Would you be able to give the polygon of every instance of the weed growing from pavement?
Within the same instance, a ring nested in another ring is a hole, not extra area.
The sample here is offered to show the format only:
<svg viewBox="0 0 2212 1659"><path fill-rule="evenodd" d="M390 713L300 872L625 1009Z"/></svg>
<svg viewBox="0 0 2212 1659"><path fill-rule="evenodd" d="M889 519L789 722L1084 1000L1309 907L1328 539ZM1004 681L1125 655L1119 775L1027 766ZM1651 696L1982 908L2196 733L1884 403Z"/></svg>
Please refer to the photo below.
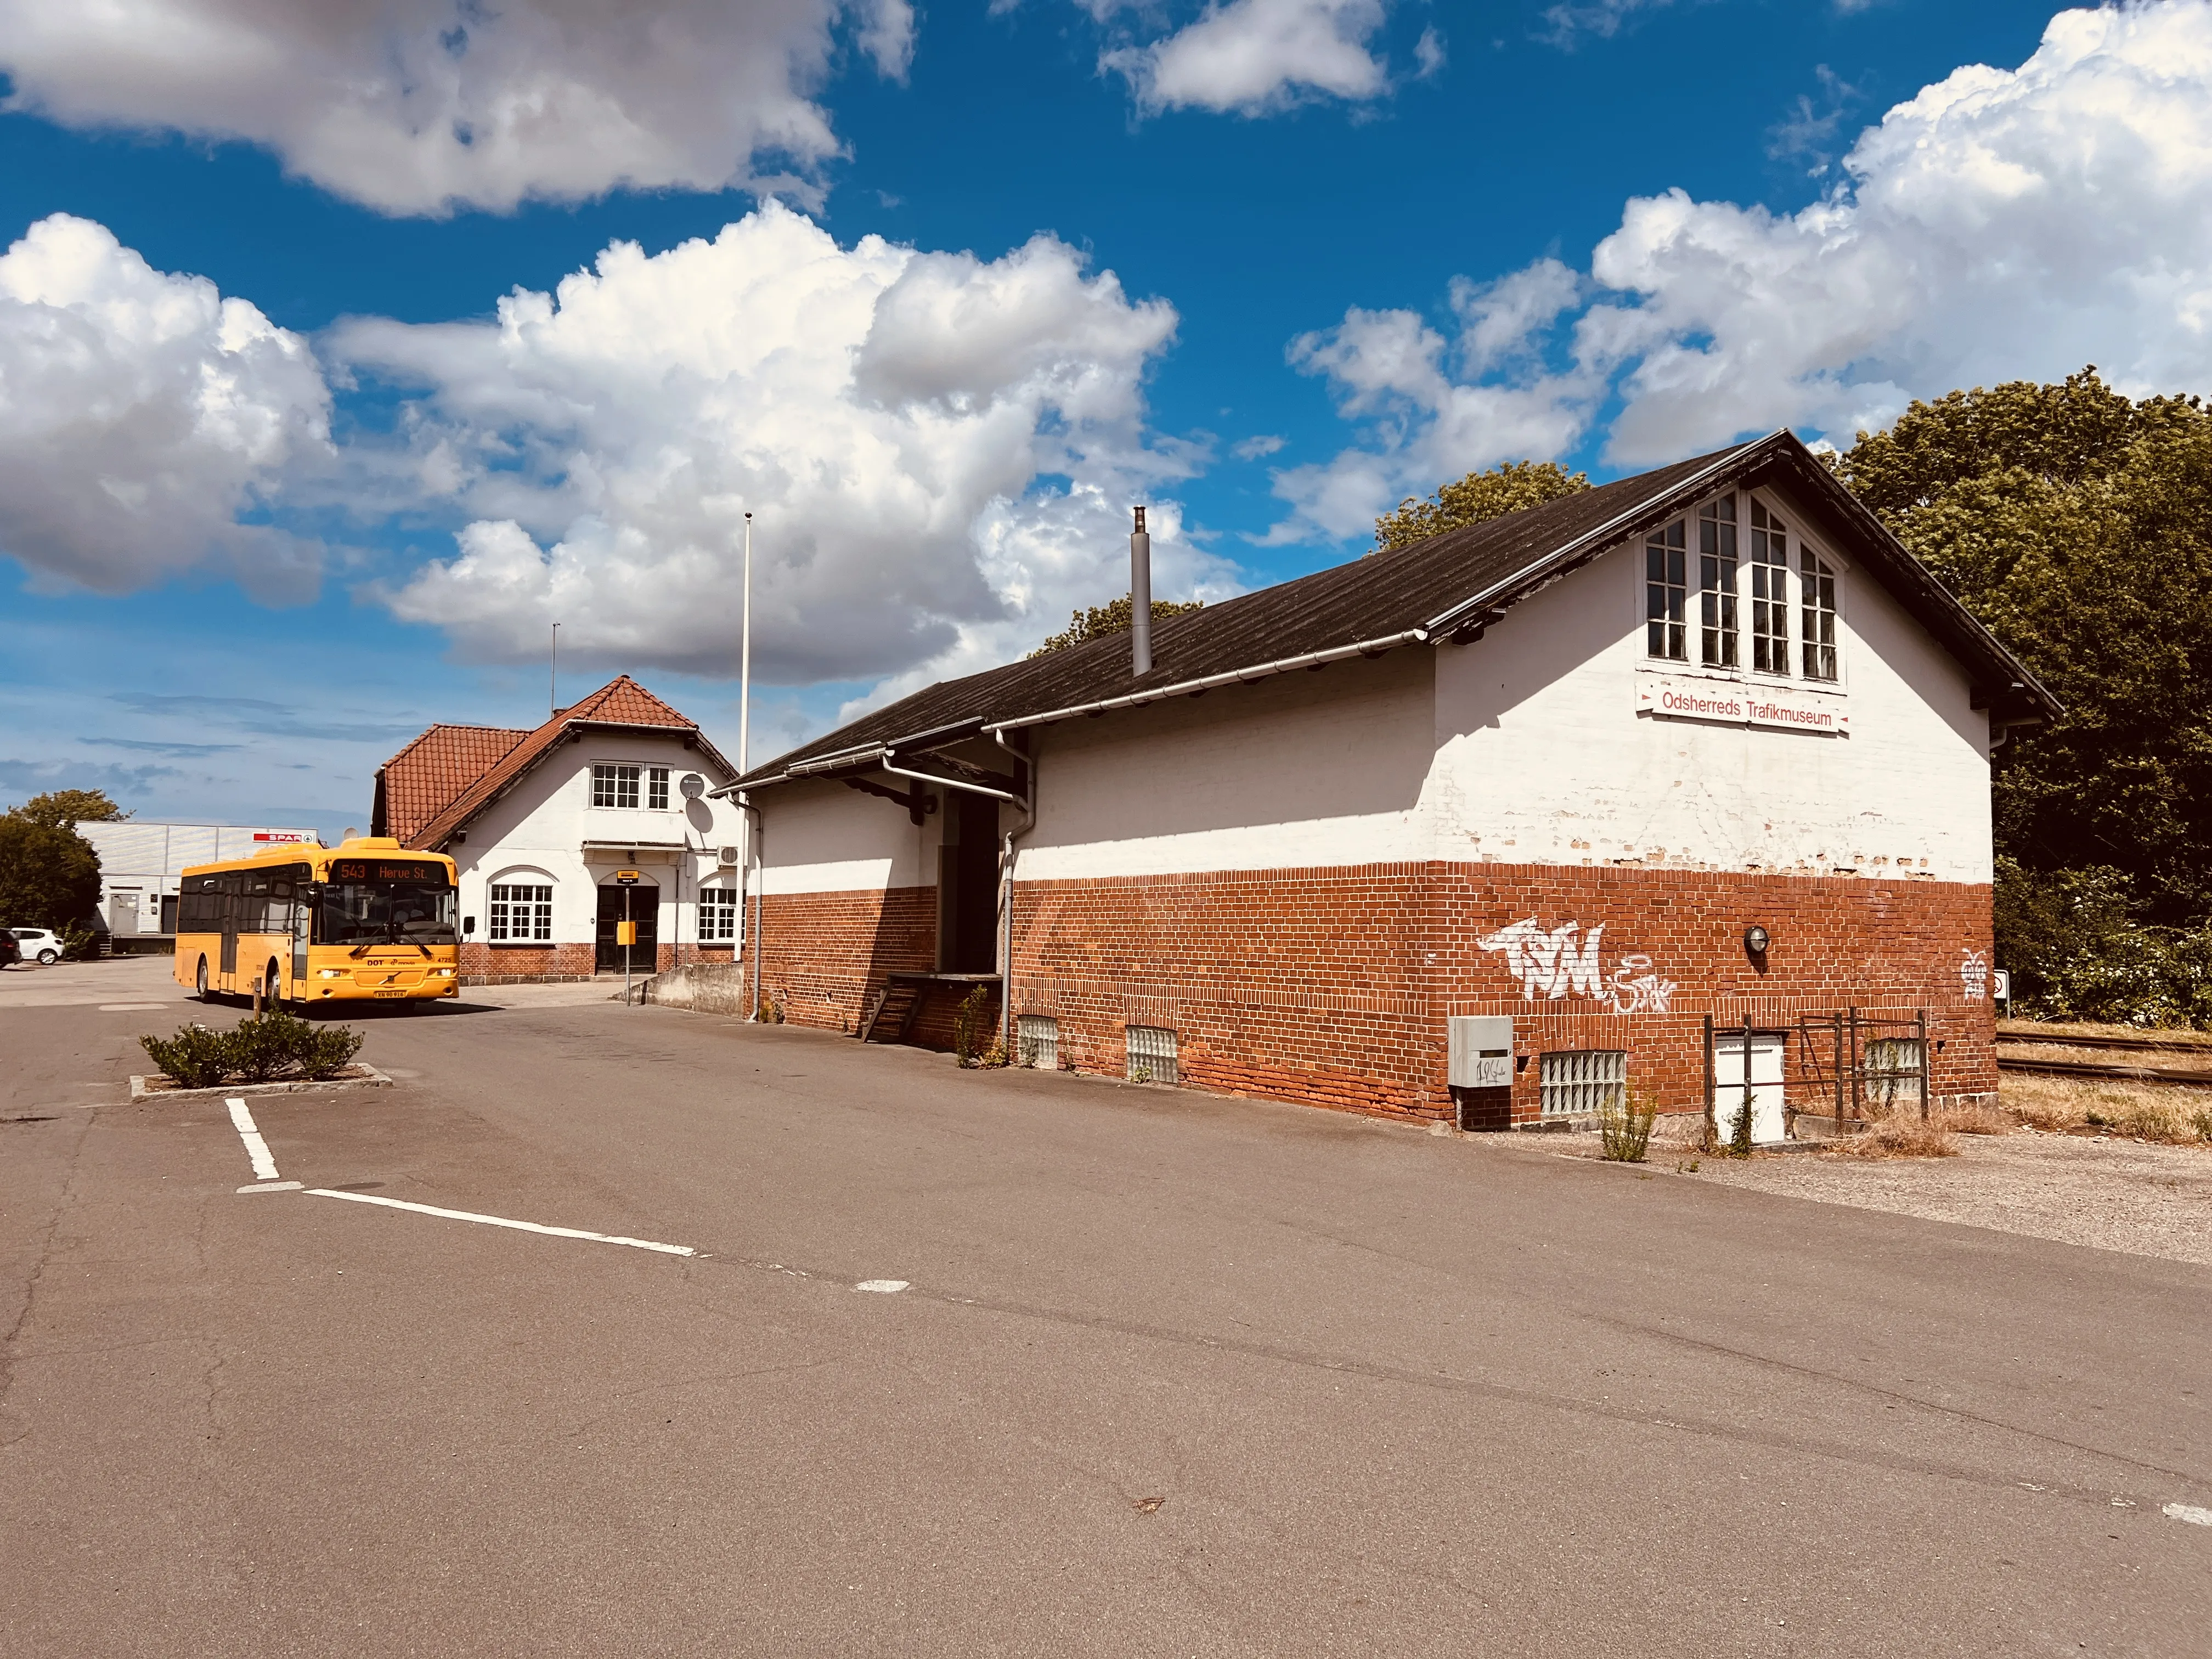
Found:
<svg viewBox="0 0 2212 1659"><path fill-rule="evenodd" d="M1623 1102L1608 1102L1599 1112L1602 1157L1608 1161L1644 1163L1658 1109L1656 1097L1644 1085L1631 1085Z"/></svg>

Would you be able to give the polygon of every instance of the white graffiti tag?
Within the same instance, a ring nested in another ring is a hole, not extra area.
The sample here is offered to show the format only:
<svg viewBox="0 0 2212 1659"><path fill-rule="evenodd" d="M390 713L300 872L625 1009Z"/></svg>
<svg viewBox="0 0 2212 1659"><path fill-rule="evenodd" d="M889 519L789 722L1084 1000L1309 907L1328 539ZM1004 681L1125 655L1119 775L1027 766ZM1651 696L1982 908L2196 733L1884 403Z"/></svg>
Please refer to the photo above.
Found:
<svg viewBox="0 0 2212 1659"><path fill-rule="evenodd" d="M1508 973L1522 985L1524 1000L1584 995L1608 1004L1615 1012L1665 1012L1676 985L1650 972L1653 963L1648 956L1632 955L1621 957L1609 979L1603 975L1600 958L1604 923L1583 933L1580 923L1570 923L1547 931L1531 916L1477 941L1485 952L1503 952Z"/></svg>
<svg viewBox="0 0 2212 1659"><path fill-rule="evenodd" d="M1989 967L1984 953L1971 949L1963 949L1960 969L1963 996L1969 1000L1982 1000L1986 997L1990 972Z"/></svg>

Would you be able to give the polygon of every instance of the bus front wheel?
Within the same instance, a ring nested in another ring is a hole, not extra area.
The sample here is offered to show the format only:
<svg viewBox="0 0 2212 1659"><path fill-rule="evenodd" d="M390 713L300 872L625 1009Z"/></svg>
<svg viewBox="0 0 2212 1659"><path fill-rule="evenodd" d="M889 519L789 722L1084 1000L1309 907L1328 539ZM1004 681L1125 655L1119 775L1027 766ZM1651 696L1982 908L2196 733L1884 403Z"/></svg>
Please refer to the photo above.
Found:
<svg viewBox="0 0 2212 1659"><path fill-rule="evenodd" d="M213 999L210 992L208 967L205 957L202 957L198 964L196 994L198 1000L204 1004L211 1002Z"/></svg>

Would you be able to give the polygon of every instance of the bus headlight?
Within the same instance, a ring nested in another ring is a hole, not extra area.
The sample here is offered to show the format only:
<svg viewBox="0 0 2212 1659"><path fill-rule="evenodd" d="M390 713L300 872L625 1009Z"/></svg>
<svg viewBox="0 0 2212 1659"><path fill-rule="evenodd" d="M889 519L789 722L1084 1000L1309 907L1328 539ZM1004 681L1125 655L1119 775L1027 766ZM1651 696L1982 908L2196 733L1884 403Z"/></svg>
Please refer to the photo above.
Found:
<svg viewBox="0 0 2212 1659"><path fill-rule="evenodd" d="M328 968L324 968L318 970L318 977L325 980L336 980L344 977L343 970Z"/></svg>
<svg viewBox="0 0 2212 1659"><path fill-rule="evenodd" d="M452 966L433 967L427 971L427 976L432 978L453 978L456 969Z"/></svg>

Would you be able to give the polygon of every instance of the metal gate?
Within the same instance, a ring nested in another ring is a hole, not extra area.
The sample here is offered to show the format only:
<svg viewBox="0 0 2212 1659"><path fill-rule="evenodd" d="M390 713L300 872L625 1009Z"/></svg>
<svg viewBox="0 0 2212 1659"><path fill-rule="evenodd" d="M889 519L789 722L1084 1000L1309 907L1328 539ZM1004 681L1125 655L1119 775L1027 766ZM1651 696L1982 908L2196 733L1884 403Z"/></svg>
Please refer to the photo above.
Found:
<svg viewBox="0 0 2212 1659"><path fill-rule="evenodd" d="M1926 1012L1881 1014L1849 1008L1831 1014L1802 1016L1790 1027L1717 1026L1710 1015L1705 1019L1705 1114L1709 1136L1725 1140L1737 1129L1740 1112L1751 1112L1753 1144L1778 1141L1793 1135L1796 1118L1828 1119L1838 1135L1849 1132L1847 1127L1910 1111L1925 1120L1931 1103Z"/></svg>

